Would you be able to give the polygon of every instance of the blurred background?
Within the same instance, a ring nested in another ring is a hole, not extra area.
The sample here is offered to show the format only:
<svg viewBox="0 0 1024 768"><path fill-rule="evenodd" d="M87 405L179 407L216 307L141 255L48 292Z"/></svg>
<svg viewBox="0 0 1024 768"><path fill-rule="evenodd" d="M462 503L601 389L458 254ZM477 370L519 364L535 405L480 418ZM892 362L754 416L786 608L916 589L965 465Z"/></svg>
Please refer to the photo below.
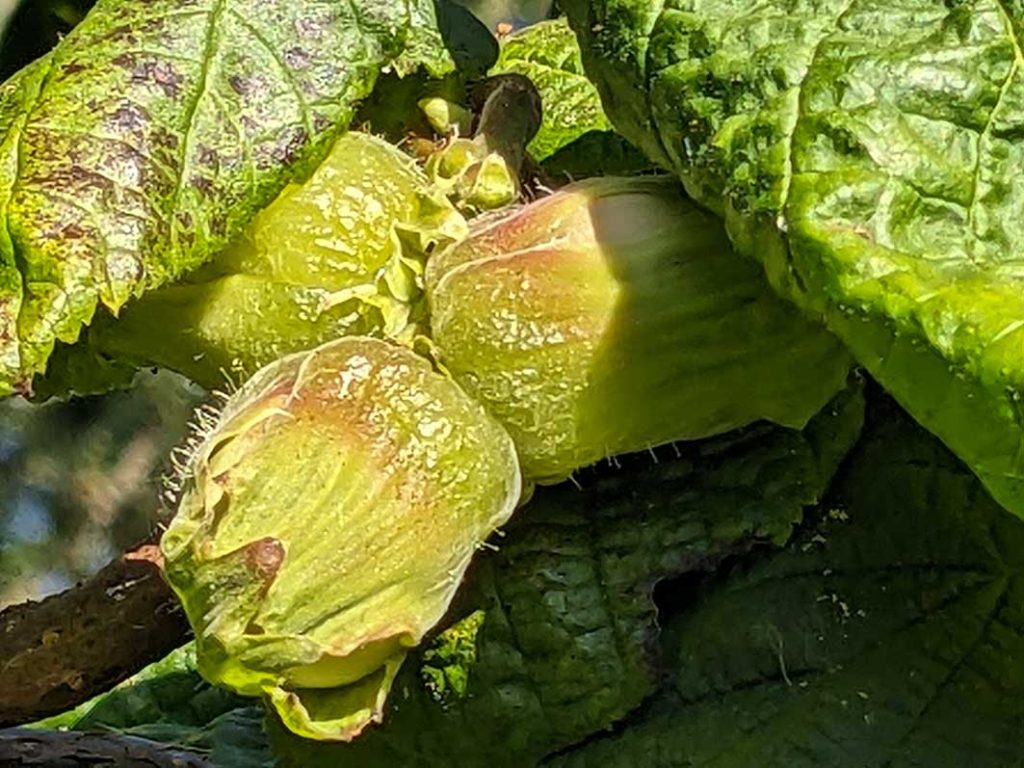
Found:
<svg viewBox="0 0 1024 768"><path fill-rule="evenodd" d="M455 0L455 2L468 8L492 31L497 31L498 24L508 24L514 28L519 28L546 18L551 14L553 7L553 0Z"/></svg>
<svg viewBox="0 0 1024 768"><path fill-rule="evenodd" d="M108 395L37 405L18 399L0 401L0 607L58 592L97 571L124 550L148 536L155 527L160 509L161 477L170 470L168 459L172 447L182 442L194 407L203 399L205 393L172 374L140 373L132 390ZM94 0L0 0L0 79L4 79L51 48L83 18ZM553 0L453 0L473 11L494 32L501 23L517 28L550 16Z"/></svg>
<svg viewBox="0 0 1024 768"><path fill-rule="evenodd" d="M182 439L193 409L203 392L170 374L140 374L133 389L102 397L80 398L38 406L16 399L0 403L0 606L60 591L92 573L154 530L162 478L170 450Z"/></svg>

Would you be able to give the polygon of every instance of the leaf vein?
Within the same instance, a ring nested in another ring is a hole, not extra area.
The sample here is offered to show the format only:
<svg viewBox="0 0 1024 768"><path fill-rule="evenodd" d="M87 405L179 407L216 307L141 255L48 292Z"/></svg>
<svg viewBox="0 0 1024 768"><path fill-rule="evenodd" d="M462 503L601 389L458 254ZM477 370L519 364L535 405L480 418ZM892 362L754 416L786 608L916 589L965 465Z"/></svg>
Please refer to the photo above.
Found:
<svg viewBox="0 0 1024 768"><path fill-rule="evenodd" d="M917 729L934 705L940 701L943 695L954 682L959 672L978 649L986 638L1000 611L1008 602L1008 585L1004 582L1004 586L993 603L977 635L964 652L949 669L932 694L921 709L913 718L902 737L891 749L891 753L895 754L915 733ZM893 768L893 758L891 757L879 768Z"/></svg>
<svg viewBox="0 0 1024 768"><path fill-rule="evenodd" d="M219 25L228 0L217 0L208 15L209 19L204 41L198 82L195 88L195 95L185 109L185 131L182 143L181 165L177 182L172 198L169 213L172 217L179 208L182 196L189 173L196 122L209 87L210 73L212 63L216 56L216 49ZM173 223L170 229L172 248L177 248L177 228Z"/></svg>

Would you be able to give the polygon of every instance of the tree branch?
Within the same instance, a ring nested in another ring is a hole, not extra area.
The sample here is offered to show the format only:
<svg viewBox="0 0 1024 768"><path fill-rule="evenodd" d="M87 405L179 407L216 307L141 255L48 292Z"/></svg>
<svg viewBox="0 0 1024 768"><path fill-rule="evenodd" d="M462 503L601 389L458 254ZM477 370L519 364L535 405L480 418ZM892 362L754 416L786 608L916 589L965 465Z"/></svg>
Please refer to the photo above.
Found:
<svg viewBox="0 0 1024 768"><path fill-rule="evenodd" d="M173 745L167 745L135 737L116 734L101 734L70 731L65 732L19 728L0 731L0 768L14 768L24 766L45 766L49 768L76 768L82 766L124 766L162 768L206 768L212 764L202 756Z"/></svg>
<svg viewBox="0 0 1024 768"><path fill-rule="evenodd" d="M151 662L159 659L187 640L188 623L160 573L159 549L150 541L123 555L88 580L60 594L42 600L11 606L0 613L0 725L18 725L69 709L106 690Z"/></svg>

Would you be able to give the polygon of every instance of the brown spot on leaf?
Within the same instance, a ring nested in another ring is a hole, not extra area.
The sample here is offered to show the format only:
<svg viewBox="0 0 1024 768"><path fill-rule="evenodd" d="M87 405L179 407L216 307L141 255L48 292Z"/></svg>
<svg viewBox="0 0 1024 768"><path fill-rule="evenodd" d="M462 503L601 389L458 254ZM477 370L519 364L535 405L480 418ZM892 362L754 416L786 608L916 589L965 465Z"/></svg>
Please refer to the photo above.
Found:
<svg viewBox="0 0 1024 768"><path fill-rule="evenodd" d="M151 34L167 25L166 19L159 17L155 18L151 18L144 21L135 23L138 31L148 34ZM180 2L178 4L179 8L186 3Z"/></svg>
<svg viewBox="0 0 1024 768"><path fill-rule="evenodd" d="M89 233L77 222L71 222L64 227L61 233L63 239L82 239Z"/></svg>
<svg viewBox="0 0 1024 768"><path fill-rule="evenodd" d="M226 234L226 217L222 214L216 214L211 218L209 226L210 226L210 230L216 237L224 237Z"/></svg>
<svg viewBox="0 0 1024 768"><path fill-rule="evenodd" d="M326 24L324 19L318 19L311 15L304 15L297 20L295 24L296 30L301 37L317 40L323 37Z"/></svg>
<svg viewBox="0 0 1024 768"><path fill-rule="evenodd" d="M217 152L213 149L206 145L199 145L197 149L197 162L201 165L208 168L216 168L218 164L218 159Z"/></svg>
<svg viewBox="0 0 1024 768"><path fill-rule="evenodd" d="M129 45L137 45L139 41L137 34L137 30L130 25L126 24L122 24L112 28L104 35L98 39L119 43L123 43Z"/></svg>
<svg viewBox="0 0 1024 768"><path fill-rule="evenodd" d="M112 125L118 132L135 133L141 134L149 121L149 115L142 107L133 102L124 100L119 105L111 117L110 121Z"/></svg>
<svg viewBox="0 0 1024 768"><path fill-rule="evenodd" d="M243 113L239 118L239 121L248 133L253 134L258 134L260 127L259 123L250 116Z"/></svg>
<svg viewBox="0 0 1024 768"><path fill-rule="evenodd" d="M31 182L45 188L49 187L73 191L79 193L85 190L94 189L109 191L115 186L111 179L96 171L74 164L53 169L49 174L37 176L26 176L26 182Z"/></svg>
<svg viewBox="0 0 1024 768"><path fill-rule="evenodd" d="M185 78L169 62L158 60L139 61L138 57L131 53L122 53L110 60L112 64L129 72L134 83L152 83L160 87L168 97L175 97L179 95Z"/></svg>
<svg viewBox="0 0 1024 768"><path fill-rule="evenodd" d="M206 198L213 198L213 180L208 178L205 176L193 176L191 179L191 184L195 187L199 194Z"/></svg>
<svg viewBox="0 0 1024 768"><path fill-rule="evenodd" d="M179 73L167 62L158 61L149 64L145 70L147 77L163 89L165 94L170 97L176 97L180 92L184 77Z"/></svg>
<svg viewBox="0 0 1024 768"><path fill-rule="evenodd" d="M293 128L282 133L272 145L263 144L256 147L253 154L258 168L265 169L277 167L281 165L289 165L294 162L298 155L305 147L308 141L308 135L304 128Z"/></svg>
<svg viewBox="0 0 1024 768"><path fill-rule="evenodd" d="M112 59L111 62L114 66L128 70L132 70L135 65L135 57L129 53L121 53Z"/></svg>
<svg viewBox="0 0 1024 768"><path fill-rule="evenodd" d="M243 96L248 94L250 90L250 86L247 77L235 74L228 77L228 82L232 89L238 94Z"/></svg>
<svg viewBox="0 0 1024 768"><path fill-rule="evenodd" d="M298 154L305 146L308 140L308 136L305 129L299 128L285 135L277 144L275 148L274 158L279 162L283 164L289 164L293 162Z"/></svg>
<svg viewBox="0 0 1024 768"><path fill-rule="evenodd" d="M200 192L204 197L208 197L212 196L213 190L213 183L211 179L205 177L193 176L190 181L192 186Z"/></svg>
<svg viewBox="0 0 1024 768"><path fill-rule="evenodd" d="M161 147L173 150L178 148L179 142L179 137L171 131L161 126L154 129L151 136L151 142Z"/></svg>
<svg viewBox="0 0 1024 768"><path fill-rule="evenodd" d="M294 46L285 52L283 58L285 63L290 69L297 70L305 70L311 65L312 61L309 52L298 46Z"/></svg>
<svg viewBox="0 0 1024 768"><path fill-rule="evenodd" d="M233 74L228 79L229 84L238 95L246 97L262 94L266 92L268 87L266 78L259 74L252 74L248 75L238 74Z"/></svg>
<svg viewBox="0 0 1024 768"><path fill-rule="evenodd" d="M318 134L326 130L330 126L332 122L328 116L322 113L318 112L313 115L313 126L316 133Z"/></svg>
<svg viewBox="0 0 1024 768"><path fill-rule="evenodd" d="M189 231L193 226L193 216L187 211L178 211L176 214L177 221L182 228Z"/></svg>
<svg viewBox="0 0 1024 768"><path fill-rule="evenodd" d="M72 75L77 73L86 69L86 66L77 60L74 60L64 65L63 72L66 75Z"/></svg>

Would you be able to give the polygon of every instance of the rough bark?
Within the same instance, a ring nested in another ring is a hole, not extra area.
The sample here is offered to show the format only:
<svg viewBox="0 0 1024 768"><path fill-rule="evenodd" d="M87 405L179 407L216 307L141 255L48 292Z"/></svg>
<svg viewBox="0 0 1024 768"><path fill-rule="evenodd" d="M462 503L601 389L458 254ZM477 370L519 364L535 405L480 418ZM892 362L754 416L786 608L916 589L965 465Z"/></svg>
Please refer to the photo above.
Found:
<svg viewBox="0 0 1024 768"><path fill-rule="evenodd" d="M213 765L201 755L173 746L125 735L51 731L15 728L0 732L0 768L19 768L23 766L45 766L49 768L76 768L80 766L131 766L141 768L204 768Z"/></svg>
<svg viewBox="0 0 1024 768"><path fill-rule="evenodd" d="M160 658L187 640L188 623L159 572L159 548L149 542L120 557L90 579L62 593L43 600L12 606L0 613L0 725L16 725L64 711L113 686L147 664Z"/></svg>

